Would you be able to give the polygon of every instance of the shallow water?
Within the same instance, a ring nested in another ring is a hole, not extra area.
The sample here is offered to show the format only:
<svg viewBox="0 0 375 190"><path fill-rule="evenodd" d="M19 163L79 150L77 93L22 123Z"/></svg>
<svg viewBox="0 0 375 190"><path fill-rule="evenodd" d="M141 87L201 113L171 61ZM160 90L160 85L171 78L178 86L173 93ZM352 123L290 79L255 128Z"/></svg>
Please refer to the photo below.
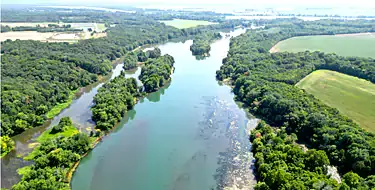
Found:
<svg viewBox="0 0 375 190"><path fill-rule="evenodd" d="M226 187L245 189L250 189L254 183L254 178L252 174L252 156L250 152L249 130L255 127L258 120L247 115L235 102L230 87L220 84L215 78L215 73L219 68L229 48L229 37L217 41L211 45L210 57L200 60L191 55L189 48L193 41L170 43L159 46L163 54L167 53L173 56L175 60L175 69L170 84L156 92L150 94L135 105L134 110L129 111L124 119L112 133L104 138L98 146L82 160L74 175L71 186L73 190L100 189L164 190L169 189L187 190L208 189L222 189ZM237 35L245 31L240 29L230 34Z"/></svg>
<svg viewBox="0 0 375 190"><path fill-rule="evenodd" d="M67 116L71 118L75 126L80 130L84 132L90 131L95 124L91 119L92 114L90 109L93 104L93 98L96 94L98 90L102 85L120 74L123 66L123 64L117 64L113 69L111 75L108 76L102 79L102 81L92 84L80 89L77 93L72 103L69 107L65 109L59 114L52 119L48 121L42 126L35 128L30 129L12 138L16 144L16 148L11 152L5 156L1 160L1 187L10 188L14 184L18 182L22 178L17 173L17 169L30 164L31 162L23 160L22 157L26 155L31 152L33 148L37 138L43 132L53 126L57 125L60 119ZM133 76L137 76L138 72L130 73L125 73L126 75Z"/></svg>

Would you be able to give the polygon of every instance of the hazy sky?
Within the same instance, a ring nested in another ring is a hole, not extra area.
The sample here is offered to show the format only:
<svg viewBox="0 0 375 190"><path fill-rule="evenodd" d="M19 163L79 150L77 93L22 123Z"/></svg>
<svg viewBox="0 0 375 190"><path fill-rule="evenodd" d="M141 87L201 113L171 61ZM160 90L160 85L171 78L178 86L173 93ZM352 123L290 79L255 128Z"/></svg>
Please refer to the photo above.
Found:
<svg viewBox="0 0 375 190"><path fill-rule="evenodd" d="M119 4L123 5L130 4L162 4L187 4L191 6L195 6L211 4L216 5L224 4L241 5L246 5L246 7L257 6L269 6L271 5L281 7L311 6L318 7L326 6L353 7L375 7L375 0L2 0L2 3L7 4L57 4L70 5L68 4L93 5L97 6L100 5L110 5Z"/></svg>

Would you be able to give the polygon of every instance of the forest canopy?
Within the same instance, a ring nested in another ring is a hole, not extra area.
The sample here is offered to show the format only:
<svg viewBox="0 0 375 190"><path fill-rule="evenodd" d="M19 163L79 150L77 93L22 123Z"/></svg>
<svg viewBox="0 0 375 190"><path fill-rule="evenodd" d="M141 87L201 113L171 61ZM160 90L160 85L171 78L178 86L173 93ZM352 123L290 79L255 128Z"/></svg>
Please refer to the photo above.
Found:
<svg viewBox="0 0 375 190"><path fill-rule="evenodd" d="M333 54L326 54L322 52L310 52L290 53L286 52L269 54L269 49L279 41L295 36L360 32L374 31L374 22L367 22L349 21L345 22L335 21L323 21L305 22L301 21L291 22L281 22L273 21L267 21L270 25L263 29L249 31L231 40L228 57L223 60L223 64L217 74L219 80L230 79L234 86L233 90L237 100L244 102L248 107L249 111L273 126L278 127L285 127L285 134L295 134L299 143L304 143L309 148L324 151L328 158L331 165L337 166L343 176L355 176L372 180L375 170L375 135L362 129L349 118L339 113L339 111L324 104L313 96L295 86L297 82L315 70L320 69L326 69L340 72L375 82L375 60L370 58L350 57L344 57ZM277 186L264 178L265 185L259 182L258 186L273 188ZM353 188L361 188L361 182L353 186L347 185ZM268 175L267 170L262 170L258 175ZM279 151L280 147L269 147L273 151ZM270 130L261 136L272 135ZM283 183L288 184L290 180L286 179ZM284 175L293 175L291 171ZM285 30L278 30L278 28L285 28ZM310 170L305 167L304 171ZM263 158L259 157L258 162ZM255 149L254 151L264 151Z"/></svg>

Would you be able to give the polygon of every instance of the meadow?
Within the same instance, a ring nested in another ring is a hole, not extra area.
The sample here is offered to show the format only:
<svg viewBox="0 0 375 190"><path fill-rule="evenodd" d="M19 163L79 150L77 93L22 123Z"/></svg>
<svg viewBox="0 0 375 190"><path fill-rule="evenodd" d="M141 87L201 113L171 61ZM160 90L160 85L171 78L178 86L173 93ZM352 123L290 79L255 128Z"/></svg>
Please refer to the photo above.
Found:
<svg viewBox="0 0 375 190"><path fill-rule="evenodd" d="M355 121L363 128L371 132L375 132L375 84L368 81L337 72L325 70L318 70L307 76L298 83L296 85L319 99L330 106L338 109L342 113Z"/></svg>
<svg viewBox="0 0 375 190"><path fill-rule="evenodd" d="M180 29L187 28L195 27L200 25L204 25L217 24L212 22L207 21L197 20L191 20L177 19L173 19L175 20L161 21L167 25L175 27Z"/></svg>
<svg viewBox="0 0 375 190"><path fill-rule="evenodd" d="M370 57L375 58L375 33L362 33L360 34L354 34L332 35L310 36L294 37L280 42L273 47L270 51L271 52L287 51L290 52L299 52L308 50L313 51L320 51L328 53L335 53L339 55L345 56L349 56Z"/></svg>

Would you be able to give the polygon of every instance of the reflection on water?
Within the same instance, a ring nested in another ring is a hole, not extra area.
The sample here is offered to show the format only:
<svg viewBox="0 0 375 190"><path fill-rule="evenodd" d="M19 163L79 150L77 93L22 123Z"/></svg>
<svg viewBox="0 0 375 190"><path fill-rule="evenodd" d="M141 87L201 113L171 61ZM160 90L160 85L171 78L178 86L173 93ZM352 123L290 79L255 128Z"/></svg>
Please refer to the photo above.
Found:
<svg viewBox="0 0 375 190"><path fill-rule="evenodd" d="M91 131L94 126L94 123L91 119L92 114L90 109L93 104L93 98L96 94L98 90L102 85L120 74L122 70L123 64L116 64L111 74L103 78L97 82L82 88L78 91L71 105L52 119L45 122L42 126L30 129L12 138L15 142L16 146L15 149L1 159L1 187L10 188L14 184L18 182L21 178L17 173L17 169L30 164L31 162L23 160L22 157L27 155L37 145L36 140L42 132L58 124L60 119L67 116L71 118L75 126L79 128L80 131L87 132ZM137 76L141 73L136 71L131 76Z"/></svg>
<svg viewBox="0 0 375 190"><path fill-rule="evenodd" d="M157 91L149 94L145 97L151 102L159 102L160 100L160 96L161 98L162 94L163 96L167 88L171 85L171 81L169 82L164 86Z"/></svg>
<svg viewBox="0 0 375 190"><path fill-rule="evenodd" d="M206 55L195 55L196 60L203 60L210 56L210 54Z"/></svg>
<svg viewBox="0 0 375 190"><path fill-rule="evenodd" d="M193 41L170 43L159 46L162 52L172 55L175 59L175 71L172 76L172 81L168 85L156 92L148 95L140 100L118 125L89 155L82 160L74 175L72 182L72 189L82 190L123 189L146 190L164 190L237 189L250 189L254 183L254 178L252 174L252 156L250 150L251 146L248 137L250 129L255 127L257 120L247 116L245 112L237 105L228 86L219 84L215 79L215 73L220 67L229 47L229 38L222 38L211 45L211 56L199 61L191 54L189 48ZM245 31L240 29L230 33L230 36L237 36ZM128 71L126 76L140 71L139 67L136 71Z"/></svg>

